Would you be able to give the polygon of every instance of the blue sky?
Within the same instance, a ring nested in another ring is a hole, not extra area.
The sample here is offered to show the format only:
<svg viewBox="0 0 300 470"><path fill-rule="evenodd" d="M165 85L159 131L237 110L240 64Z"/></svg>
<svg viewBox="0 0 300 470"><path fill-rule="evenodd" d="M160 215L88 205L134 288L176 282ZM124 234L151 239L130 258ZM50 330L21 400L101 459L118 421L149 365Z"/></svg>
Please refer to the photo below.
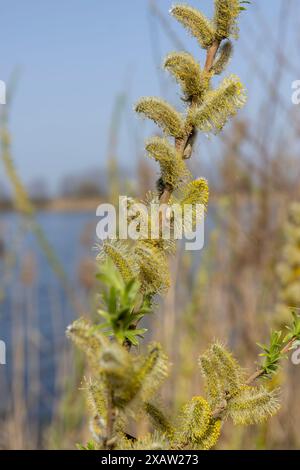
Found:
<svg viewBox="0 0 300 470"><path fill-rule="evenodd" d="M144 0L0 0L1 21L0 36L0 79L7 81L17 67L21 73L12 111L11 126L14 142L14 156L19 171L26 183L40 176L45 177L51 187L55 187L65 173L75 173L104 166L107 148L107 136L112 108L117 94L127 90L129 99L120 141L119 155L123 166L133 166L136 156L136 151L134 131L138 122L131 111L134 102L142 95L161 94L159 76L158 57L175 48L158 24L149 18L149 1ZM229 69L241 76L249 91L250 104L247 112L254 112L262 95L263 84L257 82L255 71L250 68L242 44L251 45L251 31L257 28L255 12L257 3L274 36L278 37L277 29L281 0L253 0L248 12L243 14L241 22L241 43L237 43L235 57ZM262 37L255 51L272 77L273 63L272 54ZM189 50L203 57L194 40L174 21L170 24L180 39ZM212 10L212 0L193 0L188 2L202 9L205 13L210 14ZM290 79L300 79L292 76L285 78L281 84L283 97L288 102L290 98ZM162 12L167 14L172 2L168 0L158 0ZM294 48L291 53L291 61L298 61L299 56ZM170 80L164 83L167 90L175 88ZM156 56L153 52L153 38L155 38ZM168 91L175 101L179 96Z"/></svg>

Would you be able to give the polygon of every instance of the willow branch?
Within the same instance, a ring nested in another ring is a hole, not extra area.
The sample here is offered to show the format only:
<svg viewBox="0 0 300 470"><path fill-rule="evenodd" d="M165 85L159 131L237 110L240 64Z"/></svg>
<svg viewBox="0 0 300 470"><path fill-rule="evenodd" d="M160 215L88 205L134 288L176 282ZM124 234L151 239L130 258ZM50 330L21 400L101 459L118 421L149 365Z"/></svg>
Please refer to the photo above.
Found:
<svg viewBox="0 0 300 470"><path fill-rule="evenodd" d="M259 378L263 376L265 372L264 369L259 369L250 376L246 382L246 385L250 385L254 382ZM281 355L284 355L288 353L293 347L294 341L295 343L295 338L293 338L283 347L281 351Z"/></svg>
<svg viewBox="0 0 300 470"><path fill-rule="evenodd" d="M223 403L222 403L213 411L212 416L215 419L221 419L223 414L227 407L228 402L229 402L232 397L233 396L227 396L229 397L225 397ZM251 385L257 380L265 375L265 368L261 368L256 371L246 380L245 385L251 386L249 385ZM281 350L281 355L284 355L283 356L292 350L294 344L297 339L296 338L292 338Z"/></svg>
<svg viewBox="0 0 300 470"><path fill-rule="evenodd" d="M175 146L177 151L182 159L188 159L191 157L196 136L196 131L195 127L191 125L190 127L186 129L186 135L182 138L175 138ZM174 190L172 186L168 184L166 184L163 192L160 198L160 233L162 234L164 222L166 219L166 214L167 206L171 198L172 194ZM220 45L220 41L215 40L207 52L204 70L207 74L211 71L214 61ZM127 351L130 351L132 345L130 341L126 340L123 345ZM189 107L190 108L197 105L197 101L194 98L190 100ZM138 326L135 324L130 327L134 329Z"/></svg>
<svg viewBox="0 0 300 470"><path fill-rule="evenodd" d="M196 134L196 130L194 126L190 126L186 131L186 135L182 138L175 138L175 145L176 149L179 153L182 159L187 159L191 157ZM211 71L214 61L220 45L220 42L216 40L207 51L206 60L204 70L207 74ZM173 192L173 188L167 184L160 199L160 204L168 204L169 201ZM197 104L195 100L191 100L189 106L191 108Z"/></svg>

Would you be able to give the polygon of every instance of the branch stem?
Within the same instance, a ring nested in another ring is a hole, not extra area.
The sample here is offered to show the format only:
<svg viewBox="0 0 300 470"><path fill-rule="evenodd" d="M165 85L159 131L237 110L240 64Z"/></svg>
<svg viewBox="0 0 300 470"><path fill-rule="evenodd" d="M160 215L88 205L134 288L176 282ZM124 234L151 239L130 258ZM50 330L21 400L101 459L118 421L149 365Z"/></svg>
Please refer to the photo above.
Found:
<svg viewBox="0 0 300 470"><path fill-rule="evenodd" d="M111 389L108 394L107 413L106 434L106 438L104 444L106 449L108 450L112 450L114 445L113 433L116 414L115 408L113 404L113 392Z"/></svg>

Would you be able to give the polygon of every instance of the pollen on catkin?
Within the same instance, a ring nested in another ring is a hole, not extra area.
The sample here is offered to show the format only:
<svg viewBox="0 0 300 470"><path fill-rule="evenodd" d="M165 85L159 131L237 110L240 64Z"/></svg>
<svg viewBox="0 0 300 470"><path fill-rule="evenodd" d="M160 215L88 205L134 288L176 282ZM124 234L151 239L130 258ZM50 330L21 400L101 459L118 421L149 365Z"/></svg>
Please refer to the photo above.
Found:
<svg viewBox="0 0 300 470"><path fill-rule="evenodd" d="M204 437L207 432L212 418L210 405L208 403L204 398L199 396L200 397L195 397L188 403L184 407L182 414L182 419L180 427L180 436L183 441L194 443L198 442Z"/></svg>
<svg viewBox="0 0 300 470"><path fill-rule="evenodd" d="M228 121L230 117L236 115L237 111L243 107L246 101L246 95L245 90L238 77L234 75L231 75L223 80L220 86L216 90L210 91L206 94L204 103L200 107L191 108L188 115L188 121L195 127L204 132L212 132L216 134L220 132Z"/></svg>
<svg viewBox="0 0 300 470"><path fill-rule="evenodd" d="M219 420L212 420L211 424L210 424L206 433L202 438L197 447L198 450L209 450L216 446L217 443L220 437L222 424L222 421L218 419Z"/></svg>
<svg viewBox="0 0 300 470"><path fill-rule="evenodd" d="M181 188L180 193L180 203L183 207L185 205L189 205L202 204L206 208L207 208L209 197L209 188L207 180L204 178L200 178L186 184L186 185Z"/></svg>
<svg viewBox="0 0 300 470"><path fill-rule="evenodd" d="M240 0L215 0L215 5L214 24L216 32L215 34L218 41L225 39L231 36L237 39L238 35L237 19L241 11L241 7Z"/></svg>

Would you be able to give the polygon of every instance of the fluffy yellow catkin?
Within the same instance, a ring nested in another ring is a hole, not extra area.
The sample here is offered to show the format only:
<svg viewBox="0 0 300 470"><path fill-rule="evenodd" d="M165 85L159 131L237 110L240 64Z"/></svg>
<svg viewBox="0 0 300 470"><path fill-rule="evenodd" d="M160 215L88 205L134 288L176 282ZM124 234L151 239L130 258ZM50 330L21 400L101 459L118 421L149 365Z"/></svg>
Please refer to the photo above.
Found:
<svg viewBox="0 0 300 470"><path fill-rule="evenodd" d="M141 284L142 293L154 294L161 293L170 287L170 277L166 255L163 251L151 243L147 243L147 241L139 241L135 249L135 253L137 257L139 268L139 277Z"/></svg>
<svg viewBox="0 0 300 470"><path fill-rule="evenodd" d="M167 135L172 136L176 138L181 138L184 134L184 124L183 120L181 116L173 107L163 100L158 98L152 97L147 97L140 99L135 108L136 112L142 114L146 117L154 121Z"/></svg>
<svg viewBox="0 0 300 470"><path fill-rule="evenodd" d="M200 444L198 447L199 450L209 450L216 446L217 443L220 437L222 424L221 420L215 420L210 424L206 433L201 440Z"/></svg>
<svg viewBox="0 0 300 470"><path fill-rule="evenodd" d="M189 205L202 204L206 208L208 203L209 197L209 186L207 180L204 178L200 178L186 184L186 185L181 188L181 194L180 203L183 207L185 205Z"/></svg>
<svg viewBox="0 0 300 470"><path fill-rule="evenodd" d="M196 61L192 55L186 52L173 52L167 56L164 66L174 77L180 85L184 94L185 99L188 100L201 99L203 94L208 90L211 74L201 70L200 64Z"/></svg>
<svg viewBox="0 0 300 470"><path fill-rule="evenodd" d="M185 162L177 152L174 146L172 146L167 140L157 137L149 139L146 145L146 149L152 158L159 162L161 170L161 176L164 183L169 185L173 190L178 188L181 183L190 176L190 174L186 166Z"/></svg>
<svg viewBox="0 0 300 470"><path fill-rule="evenodd" d="M167 357L163 351L161 345L155 343L148 345L148 353L145 358L142 359L136 373L136 379L140 386L140 395L143 401L146 402L153 396L161 384L168 375L169 369L169 365Z"/></svg>
<svg viewBox="0 0 300 470"><path fill-rule="evenodd" d="M263 386L252 387L244 386L240 390L228 403L227 411L227 415L231 417L235 425L249 425L261 423L265 421L270 417L276 414L280 407L277 390L269 391Z"/></svg>
<svg viewBox="0 0 300 470"><path fill-rule="evenodd" d="M136 277L137 271L137 267L136 262L133 255L128 248L123 242L119 241L107 240L101 246L100 251L97 257L97 261L103 262L107 258L111 259L117 268L121 275L124 281L127 282Z"/></svg>
<svg viewBox="0 0 300 470"><path fill-rule="evenodd" d="M192 107L189 112L188 117L189 122L203 132L210 132L219 133L228 121L230 117L233 117L244 105L246 101L246 95L245 90L238 77L234 75L231 75L223 80L222 84L215 90L211 91L206 94L204 103L199 107Z"/></svg>
<svg viewBox="0 0 300 470"><path fill-rule="evenodd" d="M202 48L207 49L211 46L215 38L215 35L212 23L198 10L192 7L185 5L176 5L169 11L191 34L197 39L199 44Z"/></svg>
<svg viewBox="0 0 300 470"><path fill-rule="evenodd" d="M178 428L173 437L173 446L176 448L183 448L203 450L208 450L215 446L220 436L221 424L220 420L213 418L211 408L208 402L201 396L196 396L184 406L178 424Z"/></svg>
<svg viewBox="0 0 300 470"><path fill-rule="evenodd" d="M182 426L180 430L181 439L185 442L199 442L203 438L207 431L211 421L211 409L208 403L204 398L200 397L194 397L189 403L184 406L183 413Z"/></svg>
<svg viewBox="0 0 300 470"><path fill-rule="evenodd" d="M237 19L241 11L241 5L239 0L215 0L215 13L214 18L215 34L215 38L219 41L227 38L231 36L237 38L238 34Z"/></svg>

